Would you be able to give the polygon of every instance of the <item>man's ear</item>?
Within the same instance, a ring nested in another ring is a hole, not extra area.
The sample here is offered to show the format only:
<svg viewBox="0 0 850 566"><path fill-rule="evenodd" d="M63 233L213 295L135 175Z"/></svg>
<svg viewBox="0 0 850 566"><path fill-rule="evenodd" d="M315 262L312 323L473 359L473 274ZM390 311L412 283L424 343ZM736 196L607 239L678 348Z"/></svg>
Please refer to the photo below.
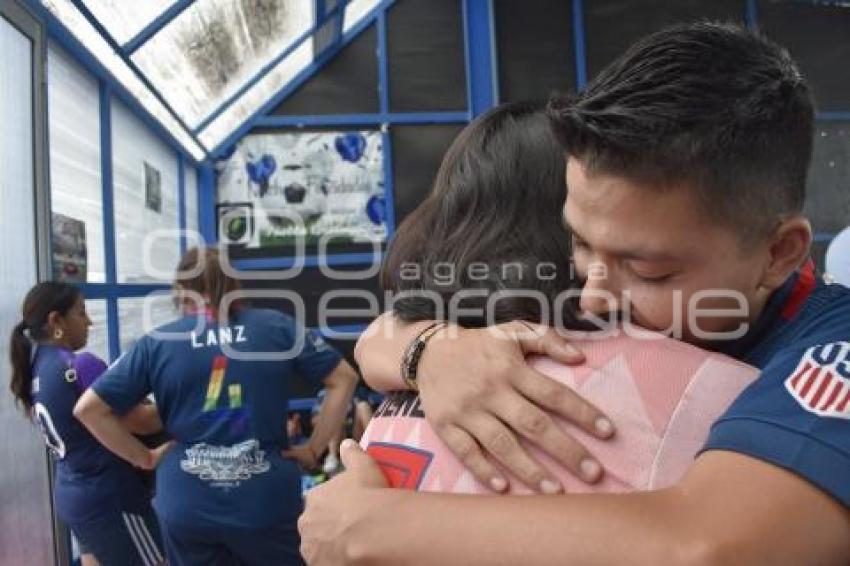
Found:
<svg viewBox="0 0 850 566"><path fill-rule="evenodd" d="M787 279L808 257L813 238L810 222L805 218L799 215L788 218L781 222L770 237L769 252L769 260L763 275L761 285L771 290L780 287Z"/></svg>

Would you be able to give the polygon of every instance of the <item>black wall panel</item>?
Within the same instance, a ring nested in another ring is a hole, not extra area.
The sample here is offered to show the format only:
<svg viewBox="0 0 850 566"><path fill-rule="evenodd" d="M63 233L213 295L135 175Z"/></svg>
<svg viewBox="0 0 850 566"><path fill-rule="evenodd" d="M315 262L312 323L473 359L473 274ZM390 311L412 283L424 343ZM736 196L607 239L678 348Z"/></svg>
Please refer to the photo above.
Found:
<svg viewBox="0 0 850 566"><path fill-rule="evenodd" d="M318 309L320 301L325 294L331 291L339 291L345 295L329 301L328 309L352 309L365 310L369 308L369 301L355 294L365 292L378 299L379 313L383 311L383 303L379 288L377 276L347 280L326 277L318 267L305 267L301 274L288 279L262 280L248 280L242 282L244 289L277 289L293 291L300 297L305 306L305 318L303 322L306 326L315 327L319 325L320 319ZM277 299L256 299L251 302L256 306L266 308L275 308L294 316L295 312L292 302L284 297ZM339 325L368 324L375 317L365 314L355 317L331 317L324 322L330 326ZM332 268L338 271L365 271L368 266L339 266Z"/></svg>
<svg viewBox="0 0 850 566"><path fill-rule="evenodd" d="M586 49L587 57L587 76L589 80L637 40L646 35L676 23L694 21L702 19L743 22L745 1L741 0L608 0L600 1L584 1Z"/></svg>
<svg viewBox="0 0 850 566"><path fill-rule="evenodd" d="M850 111L850 24L850 7L815 5L805 2L763 2L758 3L758 22L760 27L768 36L788 48L812 86L819 111Z"/></svg>
<svg viewBox="0 0 850 566"><path fill-rule="evenodd" d="M815 232L835 233L850 225L850 122L840 123L819 123L815 136L815 143L812 164L809 172L805 212L811 221Z"/></svg>
<svg viewBox="0 0 850 566"><path fill-rule="evenodd" d="M501 102L546 98L554 92L561 93L575 89L575 59L572 14L572 3L564 0L539 0L524 2L512 0L497 0L493 2L495 34L499 72L499 97Z"/></svg>
<svg viewBox="0 0 850 566"><path fill-rule="evenodd" d="M390 131L393 157L394 199L397 226L429 193L443 156L451 143L464 126L460 124L436 124L434 125L394 125Z"/></svg>
<svg viewBox="0 0 850 566"><path fill-rule="evenodd" d="M389 80L389 107L392 112L450 111L463 111L467 109L465 64L461 4L460 0L398 0L389 11L387 17L387 29Z"/></svg>
<svg viewBox="0 0 850 566"><path fill-rule="evenodd" d="M341 51L322 69L272 111L272 115L303 115L359 113L375 113L379 112L377 57L376 53L377 37L375 27L373 24Z"/></svg>

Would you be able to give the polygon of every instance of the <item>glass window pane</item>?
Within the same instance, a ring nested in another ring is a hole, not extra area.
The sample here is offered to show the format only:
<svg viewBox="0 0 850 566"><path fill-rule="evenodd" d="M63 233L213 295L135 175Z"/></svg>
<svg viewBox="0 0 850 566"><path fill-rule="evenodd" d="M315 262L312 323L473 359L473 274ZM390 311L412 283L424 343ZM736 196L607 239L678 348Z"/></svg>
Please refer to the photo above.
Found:
<svg viewBox="0 0 850 566"><path fill-rule="evenodd" d="M346 5L344 13L343 33L346 33L379 4L380 0L352 0Z"/></svg>
<svg viewBox="0 0 850 566"><path fill-rule="evenodd" d="M21 306L24 296L37 279L35 221L35 182L33 174L33 87L32 42L0 15L0 172L0 224L3 228L3 252L0 256L0 286L5 290L0 300L0 323L5 332L21 321ZM2 358L4 381L8 365L7 335L0 342L0 360ZM5 406L0 406L0 417L5 418ZM12 398L4 390L4 397Z"/></svg>
<svg viewBox="0 0 850 566"><path fill-rule="evenodd" d="M87 314L92 321L92 325L89 329L88 341L84 349L96 355L107 362L111 361L109 357L108 340L107 307L106 300L85 300Z"/></svg>
<svg viewBox="0 0 850 566"><path fill-rule="evenodd" d="M125 0L85 0L85 4L92 12L98 20L112 35L119 44L125 43L131 39L174 3L174 0L148 0L132 2Z"/></svg>
<svg viewBox="0 0 850 566"><path fill-rule="evenodd" d="M202 0L186 10L140 49L132 57L159 91L167 94L170 103L191 127L196 125L249 80L276 56L314 24L314 2L302 0L280 0L273 2L250 0L235 2L228 0Z"/></svg>
<svg viewBox="0 0 850 566"><path fill-rule="evenodd" d="M168 293L156 293L145 297L123 298L118 300L120 348L122 353L128 351L137 340L145 334L156 328L177 318L177 312L174 307L171 297Z"/></svg>
<svg viewBox="0 0 850 566"><path fill-rule="evenodd" d="M35 43L0 14L0 203L0 225L3 231L3 252L0 256L0 286L4 290L0 302L0 325L4 335L0 341L0 358L3 392L0 396L0 457L2 464L0 475L0 523L2 530L0 537L0 561L4 564L54 564L51 508L47 474L48 464L43 443L35 430L16 406L6 387L9 377L8 331L21 320L21 303L27 291L36 280L36 248L33 116L34 52L40 57L40 43ZM8 3L4 0L0 5L0 13L6 13Z"/></svg>
<svg viewBox="0 0 850 566"><path fill-rule="evenodd" d="M197 173L193 164L185 163L185 198L186 230L198 231L199 227L198 216L198 192ZM188 244L192 246L191 239Z"/></svg>
<svg viewBox="0 0 850 566"><path fill-rule="evenodd" d="M69 0L42 0L43 5L48 8L93 55L139 102L177 141L197 161L202 161L205 156L204 152L178 122L144 85L141 81L79 12Z"/></svg>
<svg viewBox="0 0 850 566"><path fill-rule="evenodd" d="M112 109L113 171L113 189L117 278L119 283L148 282L169 282L179 258L177 183L177 160L174 151L155 136L122 104L113 101ZM146 253L145 237L152 239Z"/></svg>
<svg viewBox="0 0 850 566"><path fill-rule="evenodd" d="M54 244L53 248L54 274L64 273L70 275L69 267L81 266L88 277L71 277L78 281L105 282L105 274L99 114L98 82L55 45L50 44L48 51L48 90L51 208L54 218ZM83 245L68 250L58 245L61 241L71 241L61 235L63 227L72 228L76 225L83 227L84 239L77 241Z"/></svg>
<svg viewBox="0 0 850 566"><path fill-rule="evenodd" d="M234 104L213 121L199 136L202 142L210 149L214 148L241 125L263 105L309 65L313 60L313 40L310 38L285 58L261 80L250 89Z"/></svg>

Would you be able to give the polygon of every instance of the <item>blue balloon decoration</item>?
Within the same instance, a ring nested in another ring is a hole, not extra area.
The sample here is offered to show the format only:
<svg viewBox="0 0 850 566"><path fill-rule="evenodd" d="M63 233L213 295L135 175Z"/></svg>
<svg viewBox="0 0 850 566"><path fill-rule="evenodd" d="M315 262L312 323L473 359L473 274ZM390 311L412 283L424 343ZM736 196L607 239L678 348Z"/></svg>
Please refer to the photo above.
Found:
<svg viewBox="0 0 850 566"><path fill-rule="evenodd" d="M376 225L381 225L386 220L386 203L384 197L380 196L374 195L367 201L366 208L366 213L371 222Z"/></svg>
<svg viewBox="0 0 850 566"><path fill-rule="evenodd" d="M266 179L269 179L276 170L276 161L272 155L268 154L264 154L261 158L261 162L264 167L264 171L267 171Z"/></svg>
<svg viewBox="0 0 850 566"><path fill-rule="evenodd" d="M367 143L365 137L360 133L348 133L336 137L334 142L336 150L343 160L355 163L361 159L365 150Z"/></svg>
<svg viewBox="0 0 850 566"><path fill-rule="evenodd" d="M255 162L246 162L246 170L251 181L259 186L259 196L262 197L267 192L270 178L276 170L276 161L272 155L268 154L264 154L260 159Z"/></svg>

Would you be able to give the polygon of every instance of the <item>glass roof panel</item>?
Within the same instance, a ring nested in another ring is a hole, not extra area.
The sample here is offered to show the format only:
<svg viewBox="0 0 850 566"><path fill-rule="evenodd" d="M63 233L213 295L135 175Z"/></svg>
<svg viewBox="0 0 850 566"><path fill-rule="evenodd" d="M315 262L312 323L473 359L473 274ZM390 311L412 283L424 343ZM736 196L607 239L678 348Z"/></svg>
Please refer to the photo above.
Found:
<svg viewBox="0 0 850 566"><path fill-rule="evenodd" d="M344 13L343 33L347 32L380 3L380 0L352 0L346 5Z"/></svg>
<svg viewBox="0 0 850 566"><path fill-rule="evenodd" d="M291 53L277 64L274 68L240 97L237 102L232 105L206 127L199 135L201 141L210 151L223 141L253 115L254 113L313 62L313 40L311 36Z"/></svg>
<svg viewBox="0 0 850 566"><path fill-rule="evenodd" d="M147 0L139 1L117 0L85 0L86 5L100 22L112 35L119 44L123 44L131 39L174 3L174 0Z"/></svg>
<svg viewBox="0 0 850 566"><path fill-rule="evenodd" d="M132 57L154 86L167 97L171 105L190 127L196 126L243 86L271 60L282 52L300 36L313 26L315 3L310 0L199 0L142 46Z"/></svg>
<svg viewBox="0 0 850 566"><path fill-rule="evenodd" d="M42 0L43 5L53 13L85 48L111 73L113 77L131 93L140 103L184 148L197 161L204 160L205 154L203 150L180 125L178 122L149 90L69 0Z"/></svg>

